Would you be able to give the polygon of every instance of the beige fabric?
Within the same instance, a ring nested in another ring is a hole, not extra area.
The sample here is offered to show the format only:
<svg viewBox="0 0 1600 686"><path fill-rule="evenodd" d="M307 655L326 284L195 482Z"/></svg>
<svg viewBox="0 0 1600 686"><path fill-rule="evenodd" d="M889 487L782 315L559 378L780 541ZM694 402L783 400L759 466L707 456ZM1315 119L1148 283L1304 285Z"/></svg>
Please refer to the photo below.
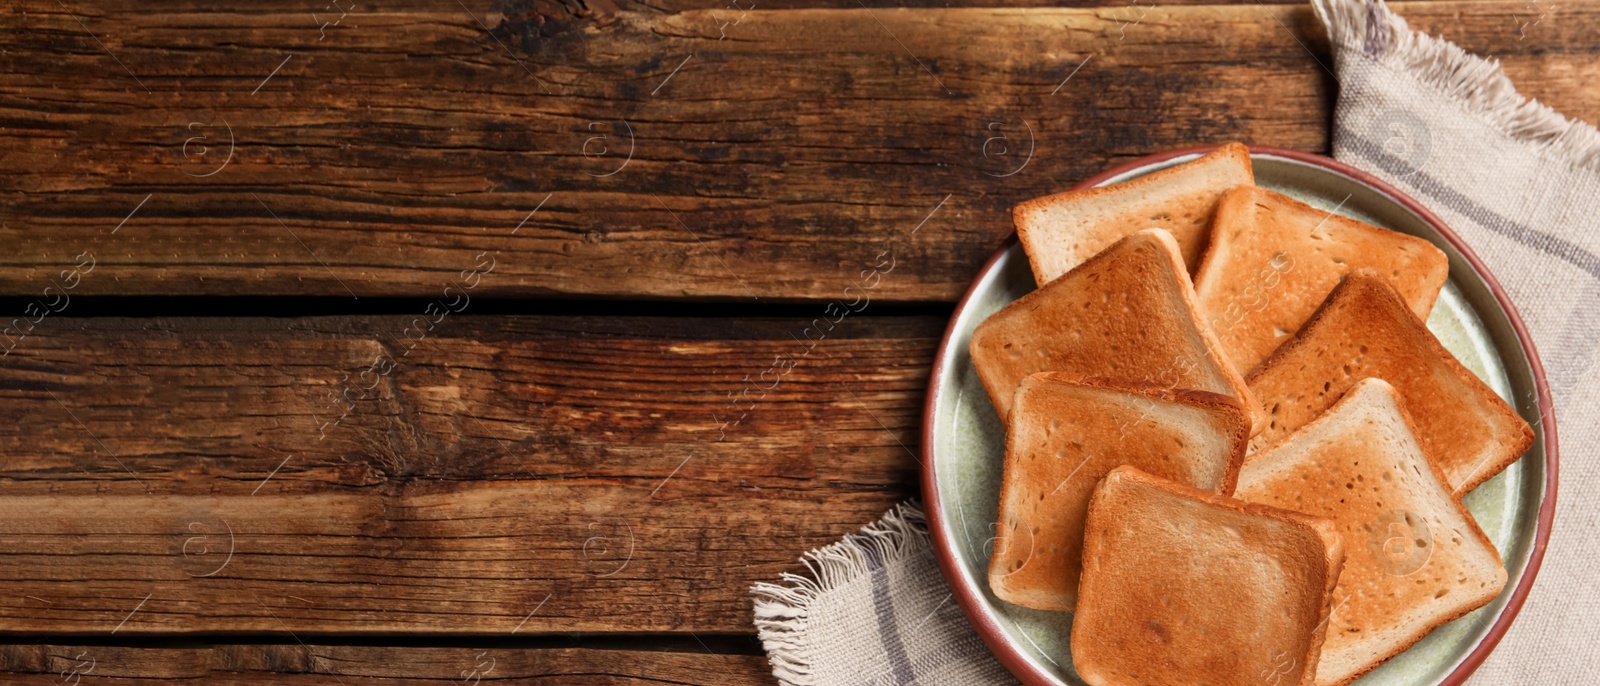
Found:
<svg viewBox="0 0 1600 686"><path fill-rule="evenodd" d="M1600 556L1600 539L1593 535L1600 498L1600 469L1592 450L1600 441L1600 377L1596 373L1600 334L1600 132L1521 97L1493 63L1412 30L1377 0L1315 0L1314 5L1333 38L1339 93L1333 140L1335 158L1376 174L1431 209L1467 241L1509 293L1533 335L1555 396L1561 458L1556 522L1536 584L1513 627L1469 682L1474 685L1592 684L1600 680L1600 591L1593 565Z"/></svg>
<svg viewBox="0 0 1600 686"><path fill-rule="evenodd" d="M1339 90L1333 137L1336 158L1380 176L1433 210L1471 245L1510 294L1535 339L1556 398L1562 460L1556 523L1537 583L1509 633L1468 683L1474 686L1590 686L1600 679L1600 575L1593 568L1600 556L1600 466L1591 446L1600 445L1600 175L1600 132L1521 97L1493 63L1471 56L1451 44L1414 32L1377 0L1312 0L1332 39ZM785 575L784 584L756 586L756 623L780 681L786 684L968 684L1016 683L990 656L954 604L934 562L920 511L908 505L843 541L805 556L811 575Z"/></svg>
<svg viewBox="0 0 1600 686"><path fill-rule="evenodd" d="M915 683L927 685L1014 684L1015 680L995 661L967 622L944 582L933 556L922 510L910 503L901 505L858 533L804 556L809 575L784 574L783 584L759 584L753 588L756 626L780 683L799 685L886 685Z"/></svg>

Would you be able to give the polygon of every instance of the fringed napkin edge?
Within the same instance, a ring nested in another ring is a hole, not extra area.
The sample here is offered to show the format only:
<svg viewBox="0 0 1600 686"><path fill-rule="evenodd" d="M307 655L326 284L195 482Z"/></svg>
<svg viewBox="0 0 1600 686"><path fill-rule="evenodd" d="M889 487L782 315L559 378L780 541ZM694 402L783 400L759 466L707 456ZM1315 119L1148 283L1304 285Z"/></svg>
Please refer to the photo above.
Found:
<svg viewBox="0 0 1600 686"><path fill-rule="evenodd" d="M1543 159L1567 165L1581 172L1600 173L1600 131L1587 122L1571 119L1545 105L1518 92L1497 61L1473 55L1453 43L1410 29L1406 21L1392 12L1382 0L1311 0L1314 11L1327 29L1332 43L1353 52L1334 51L1337 59L1349 59L1346 54L1359 54L1398 72L1408 74L1453 101L1514 141L1526 144Z"/></svg>
<svg viewBox="0 0 1600 686"><path fill-rule="evenodd" d="M842 540L806 553L800 560L807 568L808 574L783 573L781 577L783 584L758 583L753 586L755 625L776 677L785 685L812 686L819 683L814 668L816 656L807 631L813 605L824 593L855 581L918 552L917 542L927 538L925 513L915 501L907 501L890 510L877 521L862 528L859 533L846 535Z"/></svg>

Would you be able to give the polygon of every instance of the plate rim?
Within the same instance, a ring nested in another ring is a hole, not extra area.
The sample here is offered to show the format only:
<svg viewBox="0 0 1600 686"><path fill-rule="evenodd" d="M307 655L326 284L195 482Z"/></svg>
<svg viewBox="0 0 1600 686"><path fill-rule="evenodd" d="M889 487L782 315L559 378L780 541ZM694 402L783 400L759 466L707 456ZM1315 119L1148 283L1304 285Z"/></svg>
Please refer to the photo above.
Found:
<svg viewBox="0 0 1600 686"><path fill-rule="evenodd" d="M1438 216L1406 194L1376 176L1325 156L1280 147L1252 144L1247 146L1251 155L1278 157L1318 167L1361 183L1397 202L1437 231L1462 255L1500 304L1526 354L1535 385L1544 439L1546 475L1530 557L1506 604L1487 633L1464 659L1440 682L1441 686L1460 686L1477 669L1498 644L1520 612L1540 570L1553 525L1558 488L1559 445L1554 404L1542 361L1517 307L1489 269L1466 242ZM1019 239L1014 231L985 262L955 306L938 345L925 398L920 450L922 463L921 489L931 542L940 571L967 620L997 659L1018 679L1031 686L1050 686L1056 679L1033 666L1005 636L997 621L980 607L982 590L962 583L940 501L934 449L934 429L943 382L944 365L956 325L978 287ZM1174 149L1143 156L1118 164L1072 186L1070 190L1093 187L1118 176L1182 156L1204 154L1222 146L1204 145Z"/></svg>

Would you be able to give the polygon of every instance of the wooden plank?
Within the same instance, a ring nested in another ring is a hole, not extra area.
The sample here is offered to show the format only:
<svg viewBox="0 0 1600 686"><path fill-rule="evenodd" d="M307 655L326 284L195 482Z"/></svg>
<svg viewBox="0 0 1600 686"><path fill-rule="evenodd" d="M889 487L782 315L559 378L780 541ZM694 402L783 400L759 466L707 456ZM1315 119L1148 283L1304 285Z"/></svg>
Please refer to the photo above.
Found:
<svg viewBox="0 0 1600 686"><path fill-rule="evenodd" d="M310 12L236 2L201 3L188 12L105 11L32 0L0 19L10 43L0 84L0 226L0 293L37 296L86 252L96 263L72 294L284 294L433 296L488 254L499 265L478 291L485 295L816 300L836 297L862 264L891 249L908 268L882 285L881 300L950 302L1009 231L1008 208L1022 199L1061 188L1117 160L1174 146L1235 139L1324 151L1334 86L1321 33L1305 5L988 9L752 11L731 26L724 7L670 14L596 10L585 16L492 13L486 0L354 12L337 27L311 24ZM1535 3L1504 1L1395 4L1412 22L1504 60L1522 88L1574 116L1600 120L1600 92L1586 86L1600 75L1600 2L1565 3L1531 27Z"/></svg>
<svg viewBox="0 0 1600 686"><path fill-rule="evenodd" d="M1119 11L1135 22L1142 12L1160 6L1294 5L1302 3L1291 0L1175 0L1164 2L1149 0L900 0L871 2L866 0L725 0L710 3L703 0L619 0L617 4L621 10L639 12L684 12L709 9L717 11L722 21L731 23L747 16L748 10L857 9L866 8L875 11L899 9L998 8L1068 8ZM1547 0L1534 0L1527 5L1532 12L1525 20L1532 25L1542 11L1547 17L1554 13L1556 4ZM1463 0L1411 0L1412 5L1418 2L1449 1L1459 2ZM1494 2L1499 0L1465 0L1463 1Z"/></svg>
<svg viewBox="0 0 1600 686"><path fill-rule="evenodd" d="M210 632L529 634L576 632L750 632L749 585L796 569L799 555L858 528L916 491L916 438L931 353L944 324L943 316L858 317L850 320L456 316L423 333L409 316L277 319L47 319L0 366L0 632L155 634Z"/></svg>
<svg viewBox="0 0 1600 686"><path fill-rule="evenodd" d="M330 684L384 686L445 682L474 686L481 684L695 684L725 686L774 683L765 656L716 654L708 652L625 649L466 647L449 648L291 645L223 645L182 648L125 647L98 645L0 645L0 672L6 683L21 686L77 686L81 684L149 683L148 679L223 685L274 684Z"/></svg>
<svg viewBox="0 0 1600 686"><path fill-rule="evenodd" d="M1142 10L1162 6L1219 5L1298 4L1289 0L1178 0L1158 3L1150 0L903 0L869 2L865 0L748 0L712 2L700 0L620 0L617 4L621 10L643 12L653 11L678 12L713 9L718 10L724 21L733 21L749 10L847 9L854 10L865 7L875 11L908 8L936 9L945 8L1092 8L1110 9L1125 8L1135 16ZM1552 8L1554 4L1546 0L1539 0L1539 7Z"/></svg>

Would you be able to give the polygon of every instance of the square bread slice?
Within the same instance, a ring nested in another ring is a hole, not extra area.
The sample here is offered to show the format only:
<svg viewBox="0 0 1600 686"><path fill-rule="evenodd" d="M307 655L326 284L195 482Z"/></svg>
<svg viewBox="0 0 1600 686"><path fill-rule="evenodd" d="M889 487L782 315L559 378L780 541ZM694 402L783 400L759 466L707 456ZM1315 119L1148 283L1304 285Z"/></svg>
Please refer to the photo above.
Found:
<svg viewBox="0 0 1600 686"><path fill-rule="evenodd" d="M1253 441L1252 451L1280 441L1321 414L1361 379L1382 378L1393 386L1413 420L1422 448L1440 467L1455 494L1462 495L1509 466L1534 443L1532 428L1497 394L1446 350L1385 280L1364 270L1350 273L1302 329L1254 372L1248 381L1269 420Z"/></svg>
<svg viewBox="0 0 1600 686"><path fill-rule="evenodd" d="M1356 269L1369 268L1397 289L1414 314L1425 320L1448 276L1447 255L1426 240L1335 215L1264 188L1245 186L1230 190L1219 202L1210 235L1210 243L1194 280L1199 309L1223 346L1224 355L1243 373L1254 369L1306 322L1346 273Z"/></svg>
<svg viewBox="0 0 1600 686"><path fill-rule="evenodd" d="M1249 418L1236 399L1203 391L1169 390L1142 384L1096 379L1079 380L1055 372L1028 376L1017 391L1008 431L995 541L989 569L990 586L997 597L1017 605L1046 610L1072 611L1077 600L1085 518L1095 485L1116 466L1135 465L1148 473L1214 493L1231 493L1248 442Z"/></svg>
<svg viewBox="0 0 1600 686"><path fill-rule="evenodd" d="M1316 673L1333 594L1345 553L1337 532L1327 520L1215 495L1145 474L1132 466L1115 468L1096 489L1089 510L1080 596L1071 635L1071 653L1077 673L1091 686L1309 686Z"/></svg>
<svg viewBox="0 0 1600 686"><path fill-rule="evenodd" d="M1192 270L1198 265L1216 205L1223 193L1237 186L1254 184L1249 151L1242 143L1229 143L1195 160L1109 186L1071 190L1022 202L1012 210L1017 234L1032 267L1037 284L1041 286L1066 273L1129 234L1148 228L1162 228L1171 232L1177 240L1185 269Z"/></svg>
<svg viewBox="0 0 1600 686"><path fill-rule="evenodd" d="M1508 578L1500 556L1425 453L1393 388L1380 379L1366 379L1355 386L1329 411L1278 445L1246 459L1235 497L1328 518L1339 528L1347 558L1334 595L1334 608L1317 670L1317 686L1346 685L1423 638L1433 629L1486 604L1499 594Z"/></svg>
<svg viewBox="0 0 1600 686"><path fill-rule="evenodd" d="M1060 371L1083 377L1119 378L1167 387L1209 391L1238 398L1245 408L1259 412L1239 374L1216 352L1219 346L1194 309L1192 286L1178 256L1176 242L1162 229L1135 232L1069 273L999 310L976 327L968 347L975 367L1001 419L1009 418L1012 398L1023 379L1037 372Z"/></svg>

